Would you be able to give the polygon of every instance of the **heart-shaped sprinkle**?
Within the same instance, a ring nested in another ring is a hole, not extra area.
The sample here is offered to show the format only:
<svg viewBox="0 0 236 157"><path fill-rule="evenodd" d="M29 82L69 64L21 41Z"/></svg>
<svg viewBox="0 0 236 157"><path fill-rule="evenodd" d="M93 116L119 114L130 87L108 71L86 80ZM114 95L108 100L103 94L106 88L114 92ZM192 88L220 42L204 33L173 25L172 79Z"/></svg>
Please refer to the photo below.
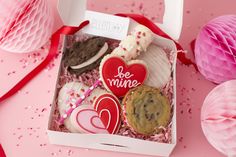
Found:
<svg viewBox="0 0 236 157"><path fill-rule="evenodd" d="M145 80L147 76L147 69L144 63L140 60L135 60L131 61L126 64L124 60L121 58L117 56L107 55L103 60L100 66L100 74L105 87L118 97L123 97L130 89L138 86L142 84Z"/></svg>
<svg viewBox="0 0 236 157"><path fill-rule="evenodd" d="M108 94L103 94L98 97L95 101L94 105L94 109L96 110L101 120L109 133L112 134L116 133L118 130L120 125L120 121L121 107L119 101L114 95L107 93Z"/></svg>

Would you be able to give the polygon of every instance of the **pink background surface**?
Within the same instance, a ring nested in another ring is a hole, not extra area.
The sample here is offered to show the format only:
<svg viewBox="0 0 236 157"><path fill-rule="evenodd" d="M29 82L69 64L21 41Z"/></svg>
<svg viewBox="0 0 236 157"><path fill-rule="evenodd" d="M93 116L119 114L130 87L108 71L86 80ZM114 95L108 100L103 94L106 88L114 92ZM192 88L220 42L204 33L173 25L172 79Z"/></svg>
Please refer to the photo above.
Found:
<svg viewBox="0 0 236 157"><path fill-rule="evenodd" d="M54 90L59 62L61 58L55 60L42 72L26 86L15 95L0 105L0 142L3 146L8 157L26 157L30 156L39 157L49 157L54 156L59 157L74 156L100 156L107 157L114 156L133 157L139 155L124 154L94 150L90 150L50 145L46 133L49 112ZM219 157L223 156L212 147L208 144L202 132L200 124L200 111L204 98L215 85L203 78L200 74L196 72L192 66L188 67L178 62L177 69L177 109L178 143L172 155L174 157L208 157L210 156ZM187 56L192 57L189 44L196 36L201 26L209 20L219 15L236 13L235 8L236 2L233 0L224 1L226 0L198 0L186 0L184 7L184 21L183 30L180 41L184 48L190 52ZM12 86L23 76L40 62L46 54L47 50L42 50L29 54L15 54L7 53L1 50L0 55L0 96ZM88 6L92 9L110 13L123 12L130 12L143 13L154 20L161 21L161 17L163 12L162 1L150 0L131 0L127 1L115 0L91 0ZM54 8L56 20L55 30L62 24L56 12L56 0L50 0L51 4Z"/></svg>

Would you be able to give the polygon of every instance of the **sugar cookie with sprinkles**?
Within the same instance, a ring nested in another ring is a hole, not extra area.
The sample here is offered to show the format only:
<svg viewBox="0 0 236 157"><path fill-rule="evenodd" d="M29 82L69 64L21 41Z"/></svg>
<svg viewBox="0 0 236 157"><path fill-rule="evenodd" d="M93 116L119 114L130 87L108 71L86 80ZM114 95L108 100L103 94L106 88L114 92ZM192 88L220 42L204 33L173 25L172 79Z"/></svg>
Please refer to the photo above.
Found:
<svg viewBox="0 0 236 157"><path fill-rule="evenodd" d="M121 41L118 47L113 50L112 54L120 56L127 61L132 60L130 59L135 59L140 53L140 51L138 49L138 45L136 41L136 38L134 36L128 35L125 39Z"/></svg>
<svg viewBox="0 0 236 157"><path fill-rule="evenodd" d="M141 51L146 51L150 44L152 43L153 39L153 33L150 29L143 25L138 25L133 29L135 30L131 33L136 39L136 41L138 46L138 50Z"/></svg>
<svg viewBox="0 0 236 157"><path fill-rule="evenodd" d="M65 114L69 109L74 106L76 102L89 88L89 87L79 82L71 82L64 85L59 92L58 97L58 109L61 116L65 115ZM90 96L89 96L86 98L84 100L80 105L84 105L84 104L93 106L93 103L98 96L102 94L107 93L106 90L104 90L100 88L95 88L97 89L94 89ZM74 132L78 132L68 120L68 118L65 118L64 124L69 131ZM69 115L68 116L69 118Z"/></svg>
<svg viewBox="0 0 236 157"><path fill-rule="evenodd" d="M119 46L112 51L112 53L121 57L127 61L129 61L133 59L135 59L143 52L145 52L154 39L152 31L148 28L142 25L137 25L134 30L133 32L120 42Z"/></svg>

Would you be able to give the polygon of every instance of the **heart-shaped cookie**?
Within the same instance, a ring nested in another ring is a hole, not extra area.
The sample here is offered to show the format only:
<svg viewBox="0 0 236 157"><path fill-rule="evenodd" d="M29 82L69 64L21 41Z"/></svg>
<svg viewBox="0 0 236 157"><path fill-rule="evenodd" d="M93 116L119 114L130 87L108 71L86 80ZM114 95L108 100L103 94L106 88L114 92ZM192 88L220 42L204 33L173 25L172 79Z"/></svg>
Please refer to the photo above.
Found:
<svg viewBox="0 0 236 157"><path fill-rule="evenodd" d="M104 127L105 125L107 130L110 134L113 134L117 132L119 128L121 119L120 121L121 107L119 101L114 95L108 93L106 94L101 95L95 100L94 104L94 108L97 112L100 118L103 123Z"/></svg>
<svg viewBox="0 0 236 157"><path fill-rule="evenodd" d="M126 65L126 62L120 57L113 55L107 55L102 61L101 65L100 66L100 75L105 86L111 92L118 97L123 97L130 89L138 86L142 84L145 80L147 76L147 70L146 66L144 62L140 60L135 60L129 61Z"/></svg>
<svg viewBox="0 0 236 157"><path fill-rule="evenodd" d="M95 111L92 105L83 105L78 107L74 110L69 118L69 120L71 124L72 127L73 125L73 130L75 130L75 132L87 133L98 134L96 133L101 133L105 134L109 133L101 120L98 113Z"/></svg>

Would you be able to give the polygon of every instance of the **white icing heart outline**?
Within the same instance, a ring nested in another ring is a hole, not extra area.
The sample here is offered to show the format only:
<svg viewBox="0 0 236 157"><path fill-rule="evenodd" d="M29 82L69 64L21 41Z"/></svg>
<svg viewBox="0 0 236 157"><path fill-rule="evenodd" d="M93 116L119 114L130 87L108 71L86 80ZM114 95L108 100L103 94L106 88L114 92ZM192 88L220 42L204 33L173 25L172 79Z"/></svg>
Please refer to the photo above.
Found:
<svg viewBox="0 0 236 157"><path fill-rule="evenodd" d="M103 112L107 112L109 116L108 125L107 123L106 129L108 129L109 124L110 126L111 120L111 114L109 110L107 109L102 109L99 114L99 117L101 117Z"/></svg>

